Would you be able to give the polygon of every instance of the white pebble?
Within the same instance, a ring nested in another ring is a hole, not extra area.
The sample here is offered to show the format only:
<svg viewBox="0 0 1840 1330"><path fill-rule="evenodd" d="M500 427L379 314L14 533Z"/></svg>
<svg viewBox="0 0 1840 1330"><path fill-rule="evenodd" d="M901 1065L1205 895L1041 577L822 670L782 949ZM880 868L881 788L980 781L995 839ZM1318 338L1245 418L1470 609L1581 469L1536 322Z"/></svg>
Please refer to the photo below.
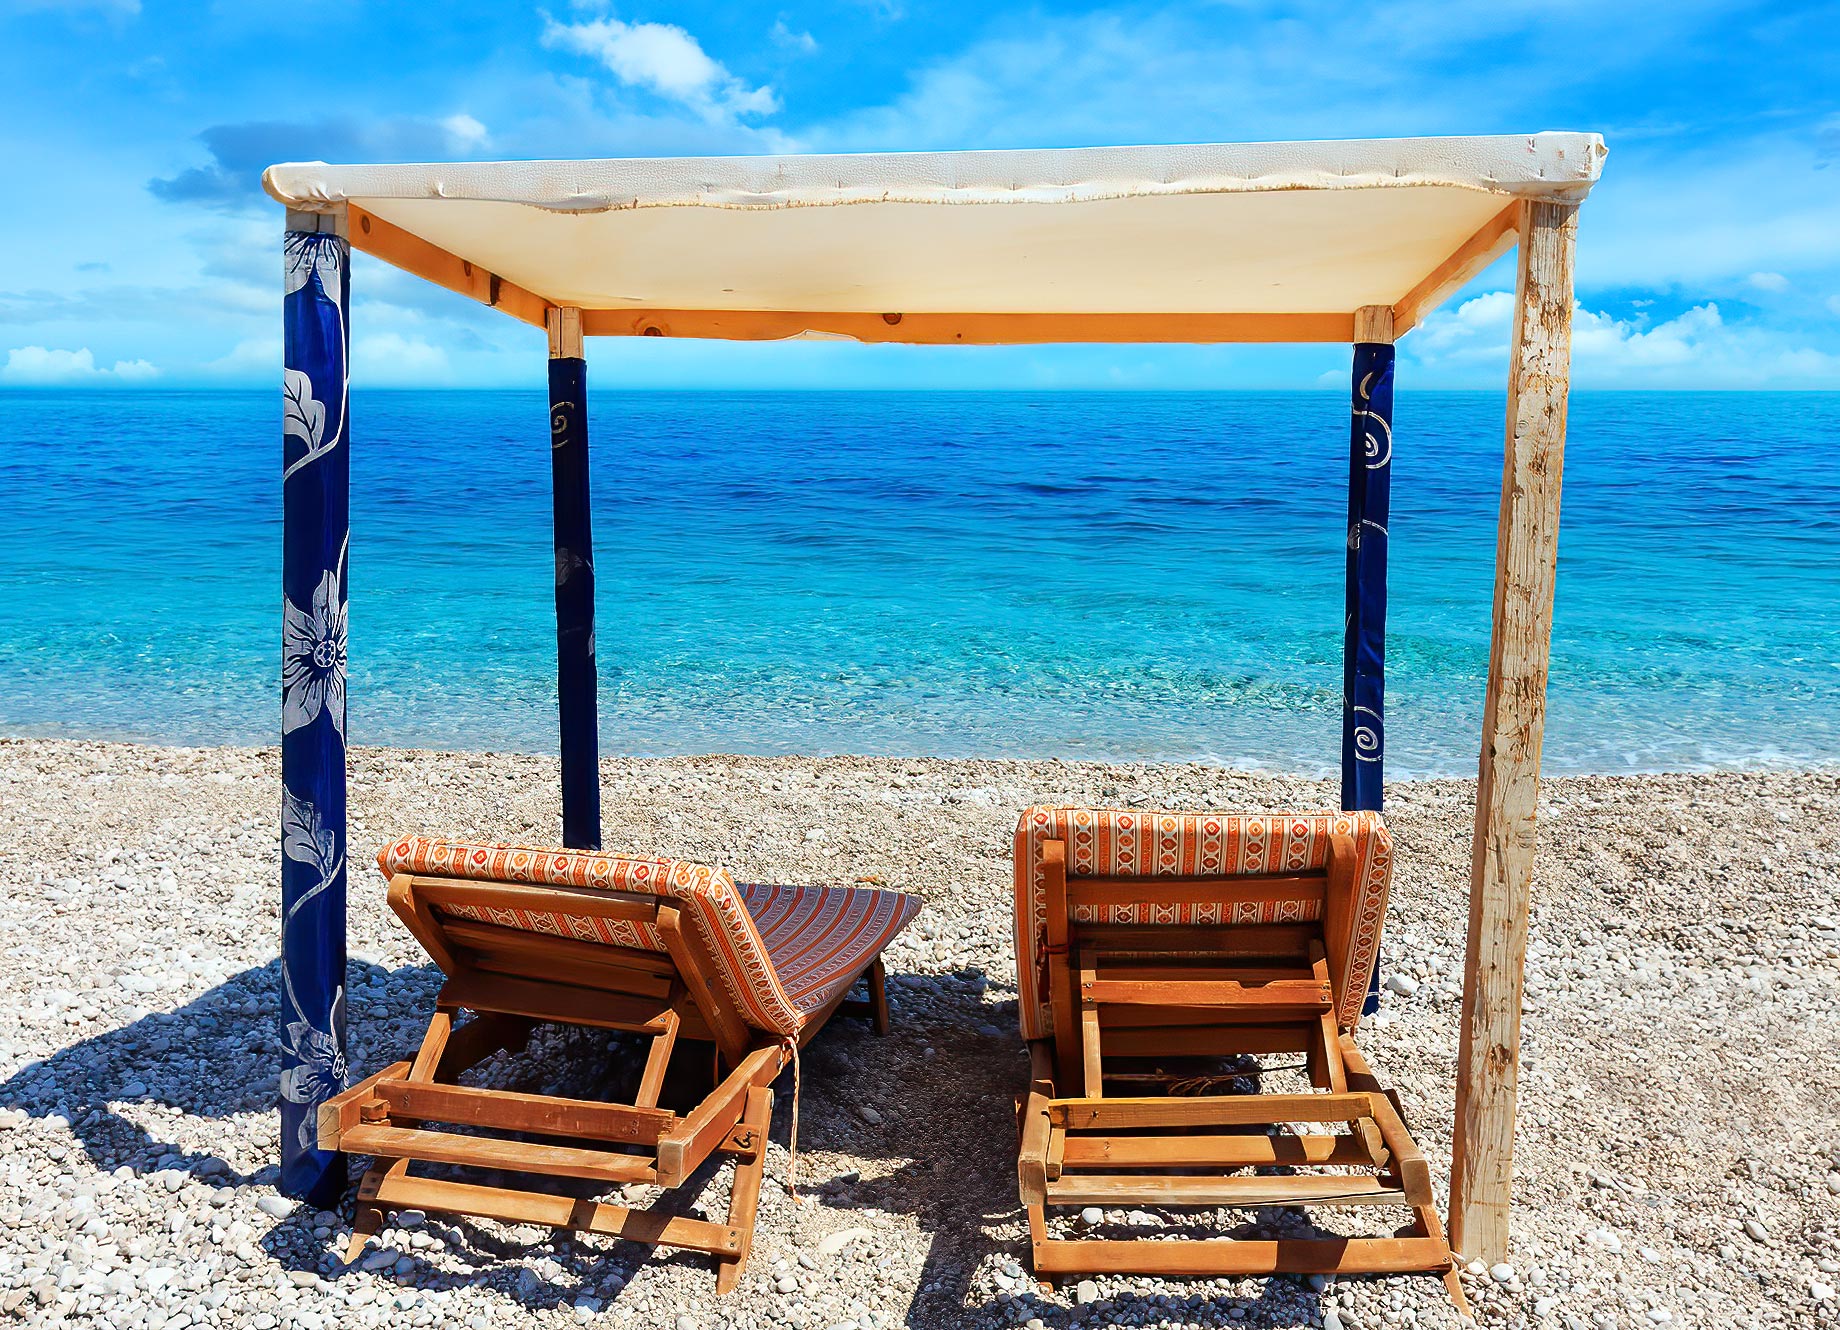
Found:
<svg viewBox="0 0 1840 1330"><path fill-rule="evenodd" d="M1101 1223L1103 1219L1103 1211L1097 1207L1086 1207L1081 1211L1080 1216L1081 1221L1089 1226Z"/></svg>
<svg viewBox="0 0 1840 1330"><path fill-rule="evenodd" d="M1763 1224L1755 1218L1747 1218L1742 1225L1746 1234L1755 1241L1761 1243L1769 1241L1769 1233Z"/></svg>
<svg viewBox="0 0 1840 1330"><path fill-rule="evenodd" d="M257 1208L264 1213L278 1219L284 1219L290 1216L298 1203L287 1197L272 1192L259 1197L256 1202Z"/></svg>
<svg viewBox="0 0 1840 1330"><path fill-rule="evenodd" d="M1516 1273L1513 1266L1505 1261L1491 1266L1488 1273L1496 1282L1504 1284L1510 1283L1515 1279Z"/></svg>
<svg viewBox="0 0 1840 1330"><path fill-rule="evenodd" d="M1080 1280L1075 1291L1075 1298L1077 1304L1084 1305L1096 1301L1100 1296L1098 1286L1094 1280Z"/></svg>
<svg viewBox="0 0 1840 1330"><path fill-rule="evenodd" d="M1392 992L1405 997L1410 997L1416 994L1420 986L1419 981L1410 975L1403 973L1397 973L1388 977L1385 982L1384 987Z"/></svg>

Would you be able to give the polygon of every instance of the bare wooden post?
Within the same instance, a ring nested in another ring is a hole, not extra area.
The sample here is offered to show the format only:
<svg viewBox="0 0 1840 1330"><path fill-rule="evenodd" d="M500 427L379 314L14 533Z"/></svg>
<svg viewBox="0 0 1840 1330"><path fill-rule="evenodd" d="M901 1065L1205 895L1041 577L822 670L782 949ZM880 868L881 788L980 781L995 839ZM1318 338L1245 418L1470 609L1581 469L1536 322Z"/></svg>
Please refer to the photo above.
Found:
<svg viewBox="0 0 1840 1330"><path fill-rule="evenodd" d="M1450 1244L1466 1258L1495 1263L1507 1259L1524 960L1529 916L1538 780L1543 732L1568 388L1577 204L1534 202L1524 205L1519 232L1519 262L1490 656L1473 845L1470 911L1459 1055L1450 1215Z"/></svg>

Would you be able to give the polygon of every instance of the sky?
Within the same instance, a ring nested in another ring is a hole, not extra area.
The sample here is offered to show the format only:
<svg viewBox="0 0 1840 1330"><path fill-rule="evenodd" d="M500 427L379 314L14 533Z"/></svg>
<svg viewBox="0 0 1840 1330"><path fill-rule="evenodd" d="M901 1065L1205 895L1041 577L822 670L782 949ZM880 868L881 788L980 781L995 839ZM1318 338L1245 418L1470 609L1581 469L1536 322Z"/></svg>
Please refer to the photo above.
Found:
<svg viewBox="0 0 1840 1330"><path fill-rule="evenodd" d="M0 168L9 187L0 235L0 387L259 387L279 382L282 210L260 191L262 167L284 160L393 161L1029 147L1593 130L1606 137L1610 157L1581 217L1573 381L1583 388L1840 388L1840 25L1835 4L1693 0L1416 0L1027 5L831 0L773 6L729 0L361 4L353 1L0 0ZM642 387L1304 388L1344 384L1348 352L1339 347L902 347L594 339L587 352L596 382ZM353 381L360 386L540 387L545 369L540 333L358 255L353 272ZM1499 388L1505 378L1512 258L1493 266L1401 343L1400 388Z"/></svg>

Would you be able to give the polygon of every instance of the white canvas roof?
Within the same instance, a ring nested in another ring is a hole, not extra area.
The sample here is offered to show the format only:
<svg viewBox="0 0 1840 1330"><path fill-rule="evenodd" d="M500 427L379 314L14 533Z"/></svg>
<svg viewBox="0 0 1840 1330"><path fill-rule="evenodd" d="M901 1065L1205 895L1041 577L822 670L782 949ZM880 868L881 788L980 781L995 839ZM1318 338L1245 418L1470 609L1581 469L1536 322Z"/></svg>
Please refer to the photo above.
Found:
<svg viewBox="0 0 1840 1330"><path fill-rule="evenodd" d="M441 263L461 259L467 282L494 276L491 292L522 318L548 304L582 307L587 331L713 336L870 335L883 340L1083 340L1081 316L1247 315L1236 336L1184 336L1198 321L1096 319L1087 330L1141 326L1145 340L1342 340L1357 307L1394 305L1404 327L1514 241L1515 200L1579 201L1597 178L1606 149L1595 134L1545 133L1523 136L898 154L375 165L281 164L264 173L267 192L294 210L325 211L351 204L353 245L454 287ZM1065 337L986 335L1022 325L979 316L1057 316Z"/></svg>

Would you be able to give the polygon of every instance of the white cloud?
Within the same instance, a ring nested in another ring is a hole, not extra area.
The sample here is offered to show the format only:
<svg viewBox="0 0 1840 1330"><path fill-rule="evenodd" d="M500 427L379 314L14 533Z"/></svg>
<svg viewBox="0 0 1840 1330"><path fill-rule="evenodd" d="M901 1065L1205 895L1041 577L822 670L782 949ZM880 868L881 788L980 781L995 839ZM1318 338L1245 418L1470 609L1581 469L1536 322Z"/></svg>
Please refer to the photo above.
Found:
<svg viewBox="0 0 1840 1330"><path fill-rule="evenodd" d="M776 44L800 54L809 55L815 53L819 48L819 44L809 31L795 30L788 25L783 16L776 20L770 34L772 39Z"/></svg>
<svg viewBox="0 0 1840 1330"><path fill-rule="evenodd" d="M87 346L74 351L34 346L9 349L5 366L0 368L0 382L23 386L45 386L143 383L157 376L158 369L146 360L117 361L112 367L99 367Z"/></svg>
<svg viewBox="0 0 1840 1330"><path fill-rule="evenodd" d="M1760 290L1773 293L1780 293L1788 290L1791 284L1785 276L1777 272L1759 271L1751 274L1748 279L1750 285Z"/></svg>
<svg viewBox="0 0 1840 1330"><path fill-rule="evenodd" d="M1726 322L1715 302L1705 302L1655 324L1644 315L1626 319L1576 306L1573 320L1572 381L1580 387L1758 388L1840 386L1840 356L1803 345L1785 333L1751 324ZM1505 374L1514 300L1512 293L1496 290L1435 313L1401 343L1403 353L1440 377L1471 370L1485 376Z"/></svg>
<svg viewBox="0 0 1840 1330"><path fill-rule="evenodd" d="M458 113L447 117L440 122L452 142L454 151L463 153L482 146L489 136L486 126L470 114Z"/></svg>
<svg viewBox="0 0 1840 1330"><path fill-rule="evenodd" d="M770 87L751 88L706 53L693 35L676 25L649 22L627 23L613 17L564 25L545 14L544 46L596 58L625 85L639 88L684 105L708 119L768 115L778 109L778 100Z"/></svg>
<svg viewBox="0 0 1840 1330"><path fill-rule="evenodd" d="M256 378L265 377L278 384L281 380L283 361L283 345L280 336L259 336L241 339L229 353L200 366L205 373L240 378Z"/></svg>
<svg viewBox="0 0 1840 1330"><path fill-rule="evenodd" d="M452 381L451 368L446 351L419 338L407 337L395 332L385 332L360 337L354 340L351 352L351 366L354 382L366 386L427 386Z"/></svg>

